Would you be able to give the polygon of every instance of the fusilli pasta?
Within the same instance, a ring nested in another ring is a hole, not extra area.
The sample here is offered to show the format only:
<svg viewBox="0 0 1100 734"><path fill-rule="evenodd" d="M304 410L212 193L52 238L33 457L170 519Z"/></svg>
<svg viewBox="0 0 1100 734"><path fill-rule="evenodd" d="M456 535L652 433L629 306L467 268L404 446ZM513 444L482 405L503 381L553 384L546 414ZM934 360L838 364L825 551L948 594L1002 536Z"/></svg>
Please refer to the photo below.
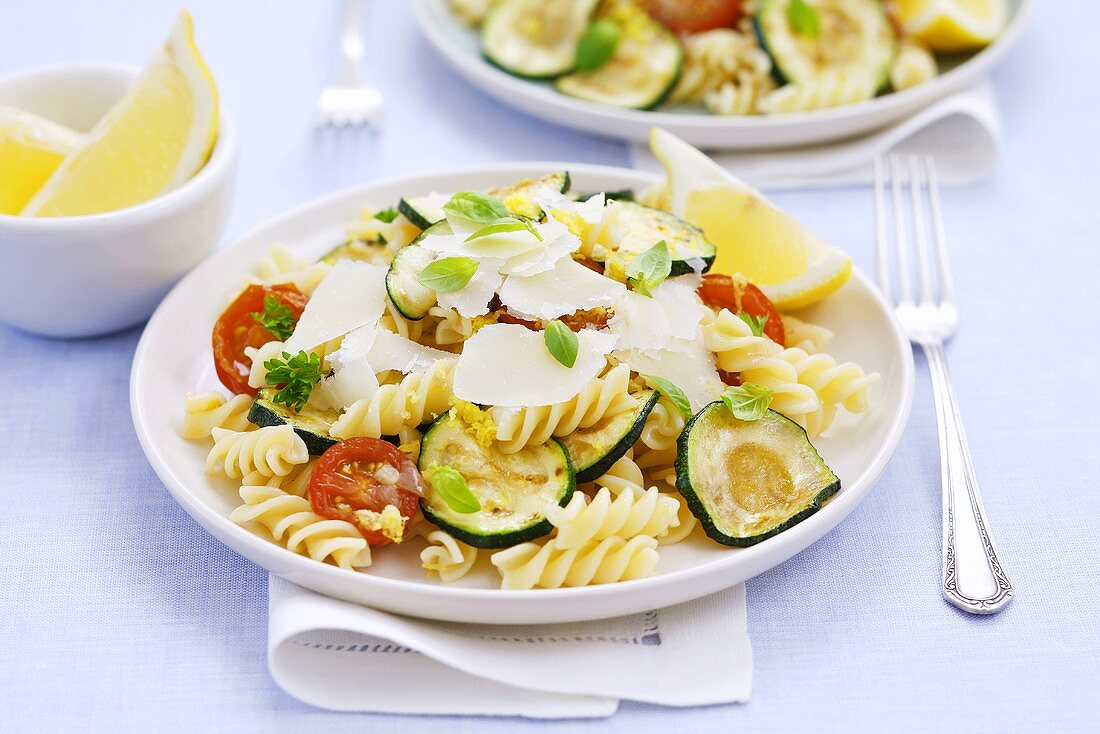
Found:
<svg viewBox="0 0 1100 734"><path fill-rule="evenodd" d="M465 341L473 334L474 330L472 319L462 315L456 310L452 308L445 308L439 305L431 307L428 315L435 318L435 329L434 333L435 341L440 347L459 344Z"/></svg>
<svg viewBox="0 0 1100 734"><path fill-rule="evenodd" d="M307 495L309 482L316 460L314 459L305 464L295 466L287 476L267 476L257 471L253 471L242 478L241 482L242 486L260 486L277 487L289 493L302 497Z"/></svg>
<svg viewBox="0 0 1100 734"><path fill-rule="evenodd" d="M936 76L938 72L937 63L934 55L924 46L912 40L905 40L900 43L896 54L890 68L889 75L891 85L894 90L903 90L930 80Z"/></svg>
<svg viewBox="0 0 1100 734"><path fill-rule="evenodd" d="M683 498L675 489L675 470L673 466L676 454L675 448L661 451L649 451L641 455L636 462L629 455L619 458L605 474L595 480L594 484L616 495L641 493L647 484L651 487L664 485L672 490L662 495L662 501L670 508L672 502L676 503L675 512L676 522L670 524L666 532L656 538L661 546L679 542L689 535L698 522ZM646 463L651 458L653 463Z"/></svg>
<svg viewBox="0 0 1100 734"><path fill-rule="evenodd" d="M190 394L185 397L184 417L180 431L182 437L189 440L199 440L211 438L212 429L219 428L242 432L250 430L251 426L247 418L252 402L248 395L236 395L228 400L219 393L211 392L198 395Z"/></svg>
<svg viewBox="0 0 1100 734"><path fill-rule="evenodd" d="M306 463L309 459L309 454L304 442L294 431L292 426L286 424L261 428L254 431L240 432L215 427L211 432L215 442L207 457L206 470L209 475L220 471L230 478L241 478L254 472L264 476L287 476L296 465Z"/></svg>
<svg viewBox="0 0 1100 734"><path fill-rule="evenodd" d="M562 549L552 540L543 545L532 543L524 543L493 553L490 560L502 575L502 589L559 588L563 586L580 586L643 578L652 574L658 560L657 541L649 536L640 535L627 540L614 536L576 548Z"/></svg>
<svg viewBox="0 0 1100 734"><path fill-rule="evenodd" d="M251 360L251 365L248 381L249 387L260 388L267 386L266 377L268 371L265 364L269 360L281 358L284 348L284 342L272 340L258 347L246 347L244 351L246 356Z"/></svg>
<svg viewBox="0 0 1100 734"><path fill-rule="evenodd" d="M583 493L576 492L565 507L547 507L546 517L558 531L553 541L561 549L579 548L591 542L613 537L628 539L641 535L659 538L678 524L676 501L662 494L654 487L645 491L639 486L615 494L604 486L589 501Z"/></svg>
<svg viewBox="0 0 1100 734"><path fill-rule="evenodd" d="M811 354L822 351L833 338L833 332L827 328L787 315L783 315L782 319L784 326L786 346L791 347L797 347Z"/></svg>
<svg viewBox="0 0 1100 734"><path fill-rule="evenodd" d="M372 397L355 401L333 425L330 432L335 437L343 439L355 436L379 437L385 435L396 435L402 427L415 427L440 415L449 408L452 395L452 383L455 360L440 360L427 370L411 373L396 384L382 385Z"/></svg>
<svg viewBox="0 0 1100 734"><path fill-rule="evenodd" d="M343 569L363 568L371 565L370 547L355 526L345 521L326 519L314 513L308 500L288 493L277 487L261 486L242 486L239 493L244 503L229 514L232 521L248 528L254 523L264 527L274 541L280 542L290 550L318 561L330 561Z"/></svg>
<svg viewBox="0 0 1100 734"><path fill-rule="evenodd" d="M752 36L730 29L716 29L689 35L683 38L684 57L682 74L669 99L673 102L700 103L713 113L722 115L749 114L756 111L758 99L775 87L770 75L771 65L769 57L757 44Z"/></svg>
<svg viewBox="0 0 1100 734"><path fill-rule="evenodd" d="M675 449L676 443L685 425L685 419L679 409L663 394L648 416L641 433L639 439L643 445L650 449L659 450L671 448Z"/></svg>
<svg viewBox="0 0 1100 734"><path fill-rule="evenodd" d="M438 575L443 583L451 583L465 576L477 561L478 549L459 541L449 534L441 530L432 530L424 536L430 544L420 554L421 563L423 568Z"/></svg>
<svg viewBox="0 0 1100 734"><path fill-rule="evenodd" d="M822 71L814 80L784 85L760 99L759 108L764 113L784 113L809 111L853 104L871 99L875 96L878 83L874 75L865 70L852 67L840 67Z"/></svg>
<svg viewBox="0 0 1100 734"><path fill-rule="evenodd" d="M299 257L283 244L276 244L271 247L267 253L260 261L257 268L257 278L252 278L249 282L258 282L268 285L283 283L292 283L304 293L310 294L331 270L331 266L323 262L311 262Z"/></svg>
<svg viewBox="0 0 1100 734"><path fill-rule="evenodd" d="M546 406L516 408L492 407L489 411L496 425L499 448L506 453L516 453L527 445L544 443L552 436L565 436L581 428L591 427L603 419L617 415L636 406L638 401L629 393L630 369L622 364L611 368L604 376L592 378L579 393L568 401Z"/></svg>

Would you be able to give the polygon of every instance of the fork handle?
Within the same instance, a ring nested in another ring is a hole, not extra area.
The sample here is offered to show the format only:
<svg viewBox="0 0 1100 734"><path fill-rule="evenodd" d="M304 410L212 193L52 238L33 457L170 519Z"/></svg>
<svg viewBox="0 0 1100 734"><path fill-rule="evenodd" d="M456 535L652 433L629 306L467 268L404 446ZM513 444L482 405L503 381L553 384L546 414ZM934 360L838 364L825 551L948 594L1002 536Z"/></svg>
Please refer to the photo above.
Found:
<svg viewBox="0 0 1100 734"><path fill-rule="evenodd" d="M337 85L350 87L361 86L364 82L362 68L362 62L365 50L364 33L365 10L366 0L344 0L344 13L340 44L340 61L336 78Z"/></svg>
<svg viewBox="0 0 1100 734"><path fill-rule="evenodd" d="M985 516L959 409L952 386L942 342L930 342L921 344L927 357L937 411L942 480L943 521L942 528L942 592L946 600L966 612L977 614L993 614L1011 602L1014 592L998 558Z"/></svg>

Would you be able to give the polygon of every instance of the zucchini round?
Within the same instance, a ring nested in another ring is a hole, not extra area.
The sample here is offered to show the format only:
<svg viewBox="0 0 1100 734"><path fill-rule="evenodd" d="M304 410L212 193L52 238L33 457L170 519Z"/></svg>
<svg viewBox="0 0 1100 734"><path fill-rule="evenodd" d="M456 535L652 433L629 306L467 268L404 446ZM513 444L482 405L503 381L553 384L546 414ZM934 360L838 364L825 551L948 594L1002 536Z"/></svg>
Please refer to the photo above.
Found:
<svg viewBox="0 0 1100 734"><path fill-rule="evenodd" d="M679 440L676 464L677 487L709 537L721 544L742 547L750 546L784 531L816 512L827 499L840 489L840 481L824 462L809 440L804 428L771 409L759 421L740 421L719 401L703 408L686 426Z"/></svg>
<svg viewBox="0 0 1100 734"><path fill-rule="evenodd" d="M450 199L450 195L442 194L431 194L426 196L418 197L400 198L397 206L398 212L402 214L413 224L422 230L426 230L445 218L443 207Z"/></svg>
<svg viewBox="0 0 1100 734"><path fill-rule="evenodd" d="M319 456L338 441L330 436L329 431L333 422L339 417L339 413L318 410L309 405L305 406L302 411L295 411L288 406L273 400L277 388L267 387L259 390L249 411L248 420L259 427L276 426L289 423L302 439L311 455Z"/></svg>
<svg viewBox="0 0 1100 734"><path fill-rule="evenodd" d="M576 488L576 477L567 451L557 440L526 447L517 453L505 454L496 449L493 441L487 446L479 442L452 410L436 420L423 436L418 464L421 471L425 473L432 464L449 465L461 473L482 508L476 512L465 514L456 512L428 485L420 502L425 517L463 542L479 548L499 548L508 547L547 535L553 529L543 512L549 504L566 505Z"/></svg>
<svg viewBox="0 0 1100 734"><path fill-rule="evenodd" d="M502 200L507 208L512 214L537 221L543 217L543 211L534 198L534 194L548 188L562 194L568 193L571 183L569 173L565 171L560 171L535 179L525 179L505 187L490 188L487 193Z"/></svg>
<svg viewBox="0 0 1100 734"><path fill-rule="evenodd" d="M635 395L639 403L634 409L606 418L587 428L581 428L566 436L559 439L567 451L573 464L578 482L585 482L594 480L602 475L635 444L645 425L647 418L661 396L655 391L644 391Z"/></svg>
<svg viewBox="0 0 1100 734"><path fill-rule="evenodd" d="M322 257L321 261L329 265L334 265L340 260L346 259L371 262L384 250L385 243L368 242L363 240L352 239L332 249Z"/></svg>
<svg viewBox="0 0 1100 734"><path fill-rule="evenodd" d="M573 69L577 44L587 28L600 0L499 0L491 8L484 19L481 28L481 51L487 60L511 74L532 79L554 78Z"/></svg>
<svg viewBox="0 0 1100 734"><path fill-rule="evenodd" d="M820 33L816 35L800 33L793 27L790 18L791 0L763 0L754 17L754 27L761 45L772 59L774 76L780 85L791 83L811 83L827 69L854 68L870 72L877 80L877 90L889 84L889 72L896 50L896 33L886 14L882 3L877 0L803 0L818 16Z"/></svg>
<svg viewBox="0 0 1100 734"><path fill-rule="evenodd" d="M413 243L399 249L395 255L386 276L386 287L389 298L399 312L408 319L416 321L424 318L437 301L436 292L422 285L418 278L423 269L435 259L434 254Z"/></svg>
<svg viewBox="0 0 1100 734"><path fill-rule="evenodd" d="M592 254L592 259L607 264L609 270L623 272L636 256L648 250L662 240L666 242L672 261L670 277L694 272L689 261L695 259L702 260L704 273L714 262L717 252L716 247L705 238L702 230L671 214L633 201L619 200L620 210L608 230L609 239L605 243L602 238L599 242L603 249L596 248Z"/></svg>
<svg viewBox="0 0 1100 734"><path fill-rule="evenodd" d="M610 60L594 71L573 73L556 80L556 87L559 92L587 101L624 108L650 109L662 103L678 82L683 68L683 49L675 34L637 8L620 6L614 2L608 15L624 29L617 47ZM630 17L620 18L625 13Z"/></svg>

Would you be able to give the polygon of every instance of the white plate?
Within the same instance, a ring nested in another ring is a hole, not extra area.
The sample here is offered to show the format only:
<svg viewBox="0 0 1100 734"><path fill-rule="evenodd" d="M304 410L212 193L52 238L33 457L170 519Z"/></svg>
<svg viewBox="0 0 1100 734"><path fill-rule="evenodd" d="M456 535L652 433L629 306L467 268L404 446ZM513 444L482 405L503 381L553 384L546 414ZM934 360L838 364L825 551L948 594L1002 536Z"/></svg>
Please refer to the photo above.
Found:
<svg viewBox="0 0 1100 734"><path fill-rule="evenodd" d="M214 536L249 559L295 583L335 597L409 615L466 622L499 623L563 622L621 615L683 602L738 583L789 559L838 524L866 494L891 457L903 432L913 396L912 352L884 302L861 274L808 316L837 331L829 352L882 373L873 408L859 423L815 442L824 458L842 480L843 489L817 513L791 529L748 549L726 549L700 535L662 549L656 577L623 583L559 590L503 591L494 587L494 569L482 567L458 584L444 585L427 577L417 560L421 542L386 548L375 553L375 565L365 572L346 571L293 553L230 522L228 514L239 502L234 482L204 474L205 445L178 437L185 393L218 388L210 353L211 324L271 244L280 241L303 255L317 257L344 239L346 229L362 204L389 206L402 195L487 187L555 170L569 169L578 192L646 187L656 179L649 174L609 167L558 163L516 163L444 172L363 185L309 203L256 228L206 261L177 285L152 316L136 352L131 379L131 407L137 434L153 468L182 507ZM841 574L840 565L822 571Z"/></svg>
<svg viewBox="0 0 1100 734"><path fill-rule="evenodd" d="M500 100L530 114L555 123L604 136L645 142L651 127L658 125L698 147L721 149L753 149L814 144L863 134L911 115L946 96L975 84L1004 54L1021 34L1035 0L1008 0L1010 21L1001 36L990 46L975 54L940 58L944 72L925 84L858 104L820 111L762 116L718 116L704 113L698 108L662 109L655 111L643 111L604 106L560 94L547 82L535 82L515 77L490 64L480 55L477 32L464 25L448 8L447 0L413 0L414 15L422 32L446 62L477 87Z"/></svg>

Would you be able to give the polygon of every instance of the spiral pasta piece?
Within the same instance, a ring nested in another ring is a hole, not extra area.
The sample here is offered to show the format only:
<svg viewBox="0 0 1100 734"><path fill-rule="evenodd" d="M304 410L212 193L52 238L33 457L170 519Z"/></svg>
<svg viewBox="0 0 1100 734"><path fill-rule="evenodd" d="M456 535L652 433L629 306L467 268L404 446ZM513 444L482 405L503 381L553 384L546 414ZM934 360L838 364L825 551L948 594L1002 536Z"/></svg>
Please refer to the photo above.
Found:
<svg viewBox="0 0 1100 734"><path fill-rule="evenodd" d="M475 331L472 319L464 316L454 309L436 305L430 308L428 315L435 318L434 337L436 344L442 347L460 344L466 341Z"/></svg>
<svg viewBox="0 0 1100 734"><path fill-rule="evenodd" d="M266 376L268 371L265 364L272 359L281 359L284 348L284 341L273 340L265 343L259 347L246 347L244 351L246 356L251 362L250 371L248 381L249 386L255 388L262 388L267 386Z"/></svg>
<svg viewBox="0 0 1100 734"><path fill-rule="evenodd" d="M414 321L409 319L399 312L388 297L385 302L386 309L380 319L379 324L382 328L416 342L423 342L426 329L430 326L430 322L426 323L426 319Z"/></svg>
<svg viewBox="0 0 1100 734"><path fill-rule="evenodd" d="M682 38L684 52L682 75L668 98L673 102L703 104L709 111L721 115L750 114L756 111L758 100L775 86L771 78L771 62L766 52L761 49L751 34L729 29L716 29L688 35Z"/></svg>
<svg viewBox="0 0 1100 734"><path fill-rule="evenodd" d="M783 315L782 319L784 326L786 347L798 347L811 354L820 352L833 339L833 332L827 328L787 315Z"/></svg>
<svg viewBox="0 0 1100 734"><path fill-rule="evenodd" d="M676 443L685 425L685 419L679 409L663 394L647 418L639 438L640 442L646 447L653 450L675 449Z"/></svg>
<svg viewBox="0 0 1100 734"><path fill-rule="evenodd" d="M190 394L185 397L184 416L180 431L182 437L189 440L199 440L211 438L212 430L218 428L241 432L250 430L252 426L247 418L252 402L248 395L236 395L229 399L214 391L198 395Z"/></svg>
<svg viewBox="0 0 1100 734"><path fill-rule="evenodd" d="M232 521L246 527L255 523L265 528L273 540L281 543L291 551L322 562L329 561L342 568L363 568L372 564L370 546L355 526L345 521L327 519L314 513L308 500L288 493L277 487L263 486L242 486L239 492L244 504L233 510L229 516Z"/></svg>
<svg viewBox="0 0 1100 734"><path fill-rule="evenodd" d="M298 256L283 244L277 244L272 246L257 266L257 277L249 277L246 282L268 285L284 283L291 283L306 295L310 294L331 270L331 266L323 262L312 262Z"/></svg>
<svg viewBox="0 0 1100 734"><path fill-rule="evenodd" d="M295 466L287 476L267 476L257 471L250 472L243 477L241 481L242 486L261 486L276 487L296 496L305 497L308 493L309 481L316 463L316 459L311 459L308 463Z"/></svg>
<svg viewBox="0 0 1100 734"><path fill-rule="evenodd" d="M603 475L595 480L594 484L616 495L641 493L647 484L652 489L663 485L670 490L661 495L667 513L675 503L675 522L670 523L665 533L655 537L660 545L671 545L686 538L697 525L697 521L683 497L676 490L674 462L677 453L674 448L660 451L646 451L635 461L630 455L622 457Z"/></svg>
<svg viewBox="0 0 1100 734"><path fill-rule="evenodd" d="M921 84L934 78L938 73L937 63L935 57L928 48L912 40L905 40L900 43L889 71L890 84L894 90L903 90Z"/></svg>
<svg viewBox="0 0 1100 734"><path fill-rule="evenodd" d="M489 411L496 425L498 446L503 453L516 453L528 445L544 443L553 436L565 436L581 428L588 428L607 418L620 414L637 406L637 399L630 394L630 368L623 363L610 369L604 376L592 378L578 394L569 400L551 405L532 407L492 407Z"/></svg>
<svg viewBox="0 0 1100 734"><path fill-rule="evenodd" d="M433 419L449 409L452 395L452 383L455 360L440 360L427 370L411 373L403 378L398 384L381 385L371 398L355 401L333 425L330 432L334 437L342 439L357 436L379 437L385 435L396 435L404 427L414 427Z"/></svg>
<svg viewBox="0 0 1100 734"><path fill-rule="evenodd" d="M428 571L436 573L442 582L451 583L465 576L477 561L478 549L460 541L444 531L436 529L429 532L424 536L430 544L420 554L421 566Z"/></svg>
<svg viewBox="0 0 1100 734"><path fill-rule="evenodd" d="M285 424L244 432L239 432L215 427L211 432L215 442L207 457L206 470L209 475L220 471L230 478L241 478L254 472L264 476L287 476L295 466L309 461L309 454L304 442L294 431L292 426Z"/></svg>
<svg viewBox="0 0 1100 734"><path fill-rule="evenodd" d="M524 543L493 553L490 560L502 575L502 589L559 588L608 583L645 577L652 574L658 560L657 541L652 537L640 535L628 540L615 536L577 548L562 549L552 540L543 545L532 543Z"/></svg>
<svg viewBox="0 0 1100 734"><path fill-rule="evenodd" d="M578 548L588 543L612 537L627 539L643 534L658 539L678 524L676 501L662 495L656 488L645 490L638 488L615 495L607 488L601 488L590 501L583 493L575 493L565 507L554 506L547 509L546 517L558 531L554 541L560 549Z"/></svg>
<svg viewBox="0 0 1100 734"><path fill-rule="evenodd" d="M825 70L812 80L784 85L763 97L759 102L760 111L767 113L785 113L809 111L835 107L863 102L874 97L879 83L874 75L863 69L850 66Z"/></svg>

